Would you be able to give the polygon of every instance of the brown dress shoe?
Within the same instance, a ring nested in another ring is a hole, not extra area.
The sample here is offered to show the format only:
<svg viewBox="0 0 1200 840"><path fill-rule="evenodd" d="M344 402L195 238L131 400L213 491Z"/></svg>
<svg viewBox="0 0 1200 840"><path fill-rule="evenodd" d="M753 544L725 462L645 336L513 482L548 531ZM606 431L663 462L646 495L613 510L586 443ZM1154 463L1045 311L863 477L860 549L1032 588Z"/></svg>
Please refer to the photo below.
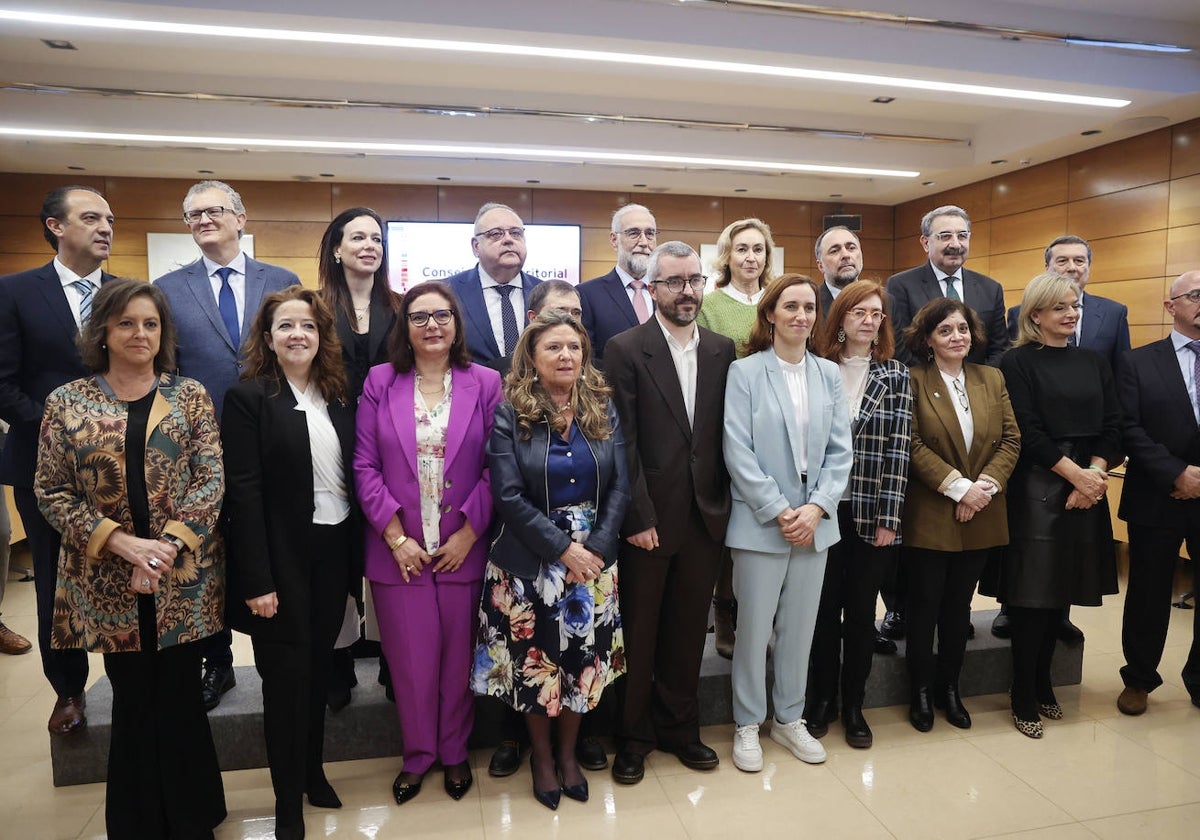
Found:
<svg viewBox="0 0 1200 840"><path fill-rule="evenodd" d="M1137 716L1146 712L1148 705L1148 692L1127 685L1118 697L1117 704L1119 711L1126 715Z"/></svg>
<svg viewBox="0 0 1200 840"><path fill-rule="evenodd" d="M86 726L86 718L85 713L86 701L83 695L58 697L48 723L48 729L51 734L62 735L81 730Z"/></svg>
<svg viewBox="0 0 1200 840"><path fill-rule="evenodd" d="M11 655L18 655L27 653L31 650L32 646L29 640L9 628L2 622L0 622L0 653Z"/></svg>

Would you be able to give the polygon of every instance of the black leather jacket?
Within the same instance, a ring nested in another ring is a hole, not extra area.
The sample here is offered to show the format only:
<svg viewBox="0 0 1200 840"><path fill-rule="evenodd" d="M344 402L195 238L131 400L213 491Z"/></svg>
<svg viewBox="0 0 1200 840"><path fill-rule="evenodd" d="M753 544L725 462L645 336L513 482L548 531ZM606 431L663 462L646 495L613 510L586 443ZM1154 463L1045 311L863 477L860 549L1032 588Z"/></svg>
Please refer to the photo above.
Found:
<svg viewBox="0 0 1200 840"><path fill-rule="evenodd" d="M570 537L551 522L548 516L548 489L546 468L551 430L547 423L535 424L530 440L520 440L515 410L509 402L497 406L493 429L487 447L487 457L498 526L490 548L489 558L495 565L516 576L534 579L543 563L560 557L570 544ZM610 401L608 414L613 433L607 440L587 440L595 459L598 473L595 526L583 546L603 557L605 569L616 560L620 527L630 500L624 444L615 407Z"/></svg>

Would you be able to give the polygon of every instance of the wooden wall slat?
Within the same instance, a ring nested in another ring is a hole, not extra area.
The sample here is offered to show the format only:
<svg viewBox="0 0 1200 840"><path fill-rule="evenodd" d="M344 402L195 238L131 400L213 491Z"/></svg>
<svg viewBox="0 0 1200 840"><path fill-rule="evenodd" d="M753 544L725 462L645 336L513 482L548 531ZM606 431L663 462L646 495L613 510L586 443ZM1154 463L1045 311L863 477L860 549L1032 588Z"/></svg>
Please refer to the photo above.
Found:
<svg viewBox="0 0 1200 840"><path fill-rule="evenodd" d="M1163 276L1125 281L1105 282L1089 282L1086 291L1124 303L1128 307L1130 324L1157 325L1164 323L1167 319L1163 303L1169 283Z"/></svg>
<svg viewBox="0 0 1200 840"><path fill-rule="evenodd" d="M79 185L92 187L102 192L106 191L104 176L91 176L81 177L83 173L50 174L24 173L0 173L0 194L5 195L5 201L0 204L0 216L33 216L36 228L41 207L46 194L51 190L62 186Z"/></svg>
<svg viewBox="0 0 1200 840"><path fill-rule="evenodd" d="M704 241L716 242L717 235L725 226L723 219L723 200L711 197L667 194L633 194L630 200L651 208L660 231L659 242L665 241L662 231L666 229L680 231L703 232L712 232L712 236Z"/></svg>
<svg viewBox="0 0 1200 840"><path fill-rule="evenodd" d="M1171 129L1163 129L1099 147L1069 157L1069 200L1074 201L1166 180L1170 177Z"/></svg>
<svg viewBox="0 0 1200 840"><path fill-rule="evenodd" d="M438 221L438 202L437 187L428 185L370 184L344 184L336 183L331 185L332 217L351 207L365 206L375 210L385 221Z"/></svg>
<svg viewBox="0 0 1200 840"><path fill-rule="evenodd" d="M1170 192L1168 218L1168 225L1173 228L1187 225L1200 224L1200 174L1191 176L1177 179L1170 182Z"/></svg>
<svg viewBox="0 0 1200 840"><path fill-rule="evenodd" d="M799 236L808 235L820 229L821 214L815 213L811 204L804 202L797 202L774 200L760 200L741 197L724 198L721 229L736 221L746 218L759 218L771 228L772 236L776 241L782 236Z"/></svg>
<svg viewBox="0 0 1200 840"><path fill-rule="evenodd" d="M1166 251L1166 229L1090 241L1094 254L1090 279L1100 282L1135 279L1150 276L1161 276L1165 274Z"/></svg>
<svg viewBox="0 0 1200 840"><path fill-rule="evenodd" d="M1042 248L1056 237L1067 231L1067 205L1061 204L1017 214L995 218L990 223L991 231L990 254L994 254ZM980 247L977 235L973 231L972 242L972 251Z"/></svg>
<svg viewBox="0 0 1200 840"><path fill-rule="evenodd" d="M992 194L991 209L993 216L1003 216L1066 203L1068 194L1068 170L1066 157L1007 173L992 179Z"/></svg>
<svg viewBox="0 0 1200 840"><path fill-rule="evenodd" d="M464 187L439 187L437 192L438 196L438 221L465 222L473 222L480 207L485 203L494 202L509 205L526 222L531 215L531 190L519 188L498 187Z"/></svg>
<svg viewBox="0 0 1200 840"><path fill-rule="evenodd" d="M1200 118L1172 127L1172 145L1170 178L1175 179L1200 173Z"/></svg>
<svg viewBox="0 0 1200 840"><path fill-rule="evenodd" d="M571 224L600 229L607 233L611 231L612 214L621 207L632 202L629 193L605 192L593 192L549 189L532 191L532 211L526 223ZM647 206L654 213L653 204Z"/></svg>
<svg viewBox="0 0 1200 840"><path fill-rule="evenodd" d="M1001 283L1005 291L1005 299L1010 306L1019 301L1020 296L1029 281L1044 270L1044 248L1039 247L1022 251L991 255L990 260L991 272L989 276ZM972 266L969 260L967 266Z"/></svg>
<svg viewBox="0 0 1200 840"><path fill-rule="evenodd" d="M1171 228L1167 231L1167 252L1165 274L1173 278L1187 271L1200 268L1200 225L1192 225L1187 227Z"/></svg>
<svg viewBox="0 0 1200 840"><path fill-rule="evenodd" d="M1072 202L1069 206L1067 221L1067 231L1089 240L1137 232L1158 230L1167 227L1170 186L1167 181Z"/></svg>

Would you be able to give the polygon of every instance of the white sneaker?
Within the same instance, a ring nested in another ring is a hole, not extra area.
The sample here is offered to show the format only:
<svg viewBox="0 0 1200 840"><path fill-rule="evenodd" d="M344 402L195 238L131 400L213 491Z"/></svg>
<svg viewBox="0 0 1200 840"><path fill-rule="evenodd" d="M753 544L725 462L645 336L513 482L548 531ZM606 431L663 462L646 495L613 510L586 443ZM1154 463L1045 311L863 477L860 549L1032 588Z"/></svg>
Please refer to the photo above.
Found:
<svg viewBox="0 0 1200 840"><path fill-rule="evenodd" d="M735 767L745 772L760 772L763 767L763 755L759 740L759 726L755 724L736 726L734 739L732 759Z"/></svg>
<svg viewBox="0 0 1200 840"><path fill-rule="evenodd" d="M815 764L823 763L826 759L826 752L822 744L810 735L803 719L787 724L773 720L770 735L771 739L785 747L797 758L806 763Z"/></svg>

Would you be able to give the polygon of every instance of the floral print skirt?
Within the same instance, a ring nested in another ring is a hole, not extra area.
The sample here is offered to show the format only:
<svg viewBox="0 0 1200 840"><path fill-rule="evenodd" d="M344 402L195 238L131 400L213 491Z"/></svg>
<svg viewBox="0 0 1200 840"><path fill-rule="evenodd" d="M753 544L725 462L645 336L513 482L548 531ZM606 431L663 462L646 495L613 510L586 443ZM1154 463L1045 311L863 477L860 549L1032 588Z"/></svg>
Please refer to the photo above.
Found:
<svg viewBox="0 0 1200 840"><path fill-rule="evenodd" d="M583 714L595 707L605 687L625 672L625 653L618 603L618 576L615 562L592 582L566 584L567 567L557 558L542 567L535 579L516 577L488 561L479 612L481 635L473 660L472 689L476 694L497 697L520 712L558 716L563 709ZM593 504L583 504L551 509L551 520L578 543L587 539L596 515Z"/></svg>

